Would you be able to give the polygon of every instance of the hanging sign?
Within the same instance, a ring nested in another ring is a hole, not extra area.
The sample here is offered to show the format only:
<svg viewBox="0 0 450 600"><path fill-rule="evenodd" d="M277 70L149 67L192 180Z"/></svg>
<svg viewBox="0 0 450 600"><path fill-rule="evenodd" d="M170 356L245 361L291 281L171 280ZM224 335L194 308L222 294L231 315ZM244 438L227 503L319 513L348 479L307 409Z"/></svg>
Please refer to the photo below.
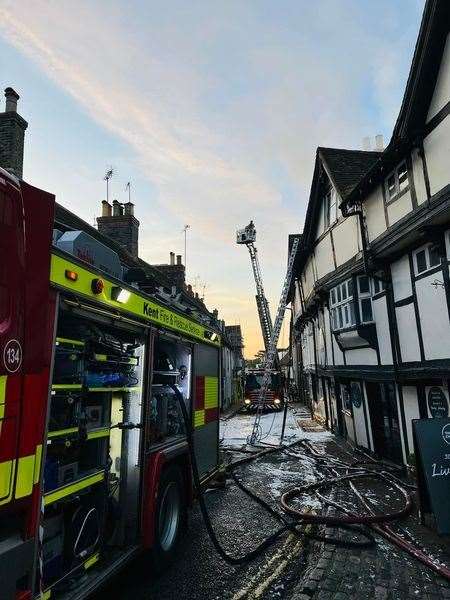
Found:
<svg viewBox="0 0 450 600"><path fill-rule="evenodd" d="M351 393L353 406L357 408L360 408L362 404L362 397L361 388L360 384L356 382L352 382L351 385Z"/></svg>
<svg viewBox="0 0 450 600"><path fill-rule="evenodd" d="M448 411L448 402L446 397L444 393L440 387L434 386L429 389L428 394L428 405L430 413L433 418L444 418L449 416Z"/></svg>
<svg viewBox="0 0 450 600"><path fill-rule="evenodd" d="M438 534L450 534L450 513L449 509L450 489L450 418L435 418L428 419L413 420L414 449L415 453L418 479L420 504L422 513L431 512L435 515Z"/></svg>

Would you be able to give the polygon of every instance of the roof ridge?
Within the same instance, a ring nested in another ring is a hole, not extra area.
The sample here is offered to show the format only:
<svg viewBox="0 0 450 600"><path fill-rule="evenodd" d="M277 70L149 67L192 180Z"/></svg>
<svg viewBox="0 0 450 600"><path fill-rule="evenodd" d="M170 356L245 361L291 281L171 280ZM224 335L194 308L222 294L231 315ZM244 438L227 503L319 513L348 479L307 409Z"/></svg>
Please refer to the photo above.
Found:
<svg viewBox="0 0 450 600"><path fill-rule="evenodd" d="M384 150L363 150L359 149L339 148L328 147L322 146L318 146L317 150L319 151L323 150L327 151L328 150L342 152L347 152L365 154L383 154Z"/></svg>

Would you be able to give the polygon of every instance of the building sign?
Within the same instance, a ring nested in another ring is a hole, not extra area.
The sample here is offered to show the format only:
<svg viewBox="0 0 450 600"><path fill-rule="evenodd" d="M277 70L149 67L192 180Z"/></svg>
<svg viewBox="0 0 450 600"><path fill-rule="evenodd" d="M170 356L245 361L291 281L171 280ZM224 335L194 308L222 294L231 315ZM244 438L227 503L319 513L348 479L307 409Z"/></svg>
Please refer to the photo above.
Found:
<svg viewBox="0 0 450 600"><path fill-rule="evenodd" d="M429 389L428 394L428 405L430 413L433 418L445 418L449 416L448 411L448 402L446 397L444 393L440 387L434 386Z"/></svg>
<svg viewBox="0 0 450 600"><path fill-rule="evenodd" d="M434 513L439 534L450 534L450 513L449 509L450 495L450 418L435 418L429 419L413 420L414 448L415 452L418 478L420 504L422 513L430 512Z"/></svg>

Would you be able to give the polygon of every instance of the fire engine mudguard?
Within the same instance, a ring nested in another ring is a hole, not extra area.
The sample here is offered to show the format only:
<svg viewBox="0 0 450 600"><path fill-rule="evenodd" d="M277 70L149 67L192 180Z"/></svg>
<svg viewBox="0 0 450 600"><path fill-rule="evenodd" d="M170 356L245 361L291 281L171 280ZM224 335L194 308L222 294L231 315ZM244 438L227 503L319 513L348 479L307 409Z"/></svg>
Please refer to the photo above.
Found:
<svg viewBox="0 0 450 600"><path fill-rule="evenodd" d="M165 471L171 468L172 465L177 465L181 472L183 477L184 502L186 508L192 504L192 483L189 464L188 453L188 444L184 439L183 441L152 453L148 456L147 461L145 480L148 483L144 500L142 517L143 543L144 548L151 550L156 542L155 534L156 530L157 510L157 504L161 480Z"/></svg>
<svg viewBox="0 0 450 600"><path fill-rule="evenodd" d="M156 504L154 524L154 542L151 552L153 563L158 572L171 563L178 548L186 520L186 511L185 486L183 472L179 465L173 463L163 470L159 483Z"/></svg>

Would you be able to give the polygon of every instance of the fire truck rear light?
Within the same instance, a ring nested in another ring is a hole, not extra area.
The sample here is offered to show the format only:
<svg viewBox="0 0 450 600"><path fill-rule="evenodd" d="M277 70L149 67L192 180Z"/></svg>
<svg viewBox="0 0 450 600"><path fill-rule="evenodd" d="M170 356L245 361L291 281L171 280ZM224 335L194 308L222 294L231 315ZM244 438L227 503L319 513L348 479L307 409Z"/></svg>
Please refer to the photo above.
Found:
<svg viewBox="0 0 450 600"><path fill-rule="evenodd" d="M97 278L92 280L91 285L91 289L94 294L100 294L103 292L104 288L104 281L101 279Z"/></svg>
<svg viewBox="0 0 450 600"><path fill-rule="evenodd" d="M78 277L78 274L75 272L71 270L66 269L65 272L65 277L70 280L73 281L77 281Z"/></svg>

